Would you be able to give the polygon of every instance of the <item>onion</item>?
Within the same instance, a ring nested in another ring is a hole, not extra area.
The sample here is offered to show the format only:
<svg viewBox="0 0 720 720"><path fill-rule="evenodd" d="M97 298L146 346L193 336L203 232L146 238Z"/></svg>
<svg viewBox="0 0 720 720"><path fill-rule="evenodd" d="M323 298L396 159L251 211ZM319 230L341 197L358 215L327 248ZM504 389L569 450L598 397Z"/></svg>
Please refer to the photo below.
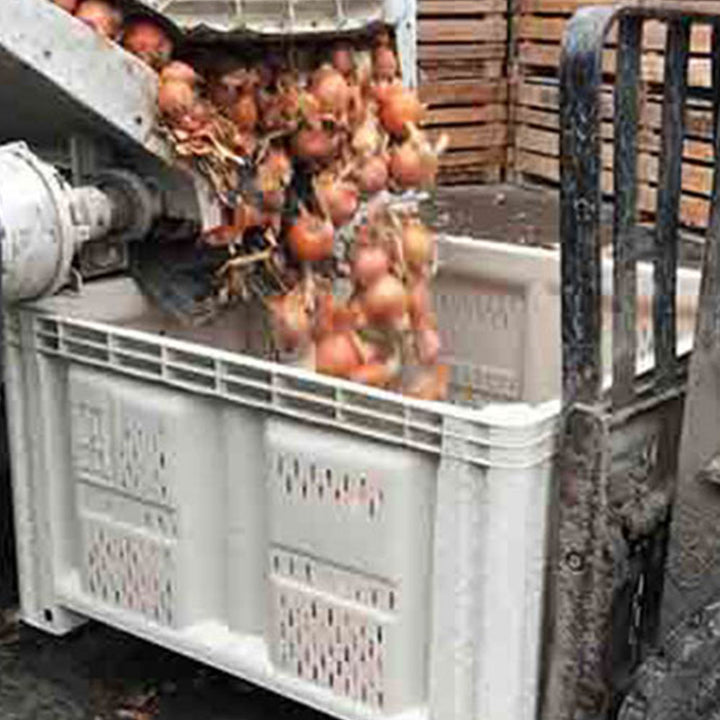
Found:
<svg viewBox="0 0 720 720"><path fill-rule="evenodd" d="M417 96L414 92L401 86L393 85L381 102L380 118L386 130L397 137L401 137L406 129L406 124L410 123L417 124L422 120L424 109Z"/></svg>
<svg viewBox="0 0 720 720"><path fill-rule="evenodd" d="M186 83L175 80L161 83L158 90L158 105L161 113L171 118L179 118L191 111L196 101L194 89Z"/></svg>
<svg viewBox="0 0 720 720"><path fill-rule="evenodd" d="M389 176L388 164L382 156L374 156L367 159L360 168L358 175L358 183L362 192L369 194L374 194L381 191L387 187Z"/></svg>
<svg viewBox="0 0 720 720"><path fill-rule="evenodd" d="M405 388L404 392L408 395L419 399L435 401L443 400L447 396L449 373L447 366L437 366L429 368L422 368L412 379Z"/></svg>
<svg viewBox="0 0 720 720"><path fill-rule="evenodd" d="M237 99L230 109L230 116L240 130L244 132L250 132L254 130L258 121L258 109L254 97L248 93L243 93Z"/></svg>
<svg viewBox="0 0 720 720"><path fill-rule="evenodd" d="M290 183L292 176L292 167L290 159L284 151L279 149L273 149L267 155L258 168L257 173L256 183L258 190L262 193L273 193L284 190Z"/></svg>
<svg viewBox="0 0 720 720"><path fill-rule="evenodd" d="M366 246L359 249L356 254L353 264L353 275L357 283L361 286L368 287L388 273L390 265L390 259L386 251L382 248L378 246Z"/></svg>
<svg viewBox="0 0 720 720"><path fill-rule="evenodd" d="M179 61L173 61L163 68L160 74L160 82L172 81L183 82L192 86L197 82L198 77L196 72L189 64Z"/></svg>
<svg viewBox="0 0 720 720"><path fill-rule="evenodd" d="M326 259L332 255L334 243L334 230L331 222L306 212L302 212L288 230L288 242L292 253L297 260L302 261L316 262Z"/></svg>
<svg viewBox="0 0 720 720"><path fill-rule="evenodd" d="M70 13L74 13L77 7L79 0L53 0L53 3L58 6Z"/></svg>
<svg viewBox="0 0 720 720"><path fill-rule="evenodd" d="M359 366L349 375L352 381L375 387L385 388L393 379L396 373L394 368L389 363L370 362Z"/></svg>
<svg viewBox="0 0 720 720"><path fill-rule="evenodd" d="M431 313L431 302L429 289L426 281L420 280L413 285L408 293L408 308L411 320L414 327L424 327Z"/></svg>
<svg viewBox="0 0 720 720"><path fill-rule="evenodd" d="M404 286L398 278L390 274L385 274L369 287L364 296L364 309L369 321L380 324L390 324L402 318L406 308L406 298Z"/></svg>
<svg viewBox="0 0 720 720"><path fill-rule="evenodd" d="M322 129L304 128L296 134L294 140L295 152L300 159L319 161L326 160L334 154L336 146L335 138L328 132Z"/></svg>
<svg viewBox="0 0 720 720"><path fill-rule="evenodd" d="M390 172L394 180L403 188L418 187L432 185L436 177L438 166L437 156L430 152L424 152L412 141L406 141L392 153L390 163Z"/></svg>
<svg viewBox="0 0 720 720"><path fill-rule="evenodd" d="M334 68L346 78L352 76L354 69L354 62L351 47L346 43L337 43L332 52L332 64Z"/></svg>
<svg viewBox="0 0 720 720"><path fill-rule="evenodd" d="M77 8L75 16L83 22L92 28L99 34L105 37L113 39L117 36L120 30L122 22L122 17L119 11L109 3L102 0L83 0Z"/></svg>
<svg viewBox="0 0 720 720"><path fill-rule="evenodd" d="M283 189L277 189L273 190L267 190L262 193L262 200L264 209L277 212L281 210L284 206L286 197Z"/></svg>
<svg viewBox="0 0 720 720"><path fill-rule="evenodd" d="M397 80L392 82L382 81L375 83L372 87L372 95L377 102L382 106L387 100L392 93L403 89L403 87L399 80Z"/></svg>
<svg viewBox="0 0 720 720"><path fill-rule="evenodd" d="M191 108L177 119L175 121L178 128L191 133L196 133L202 130L210 121L212 117L211 107L206 102L200 101L195 101Z"/></svg>
<svg viewBox="0 0 720 720"><path fill-rule="evenodd" d="M330 65L325 65L314 73L311 85L311 93L317 98L322 112L326 112L338 116L342 115L347 112L350 96L349 87L343 75Z"/></svg>
<svg viewBox="0 0 720 720"><path fill-rule="evenodd" d="M394 180L403 188L415 187L421 185L424 177L422 161L419 151L414 144L408 141L399 147L395 149L391 156L390 165L390 172Z"/></svg>
<svg viewBox="0 0 720 720"><path fill-rule="evenodd" d="M362 156L371 155L377 153L382 148L383 141L378 124L372 116L368 116L353 134L352 143L353 150L358 154Z"/></svg>
<svg viewBox="0 0 720 720"><path fill-rule="evenodd" d="M421 268L432 260L434 245L434 240L431 232L418 220L413 219L408 221L404 224L402 236L403 244L403 255L406 262L415 269Z"/></svg>
<svg viewBox="0 0 720 720"><path fill-rule="evenodd" d="M291 350L296 348L310 338L311 321L303 300L301 293L291 292L284 296L269 299L268 303L271 315L271 320L276 339L284 349Z"/></svg>
<svg viewBox="0 0 720 720"><path fill-rule="evenodd" d="M427 365L431 365L437 362L441 347L439 334L435 328L428 327L419 331L416 336L416 344L419 358L421 363Z"/></svg>
<svg viewBox="0 0 720 720"><path fill-rule="evenodd" d="M123 40L123 46L130 52L139 57L155 69L159 70L168 63L173 51L173 44L166 32L154 21L143 19L131 23L125 30Z"/></svg>
<svg viewBox="0 0 720 720"><path fill-rule="evenodd" d="M374 39L375 45L377 47L389 47L391 43L391 39L390 34L387 29L380 29L377 33Z"/></svg>
<svg viewBox="0 0 720 720"><path fill-rule="evenodd" d="M340 332L327 335L320 339L316 346L316 368L318 372L338 377L348 378L359 366L361 359L358 349L350 333Z"/></svg>
<svg viewBox="0 0 720 720"><path fill-rule="evenodd" d="M334 226L340 227L348 223L356 213L359 201L357 188L352 182L338 180L331 175L326 175L318 180L315 186L318 202L323 210L327 212Z"/></svg>
<svg viewBox="0 0 720 720"><path fill-rule="evenodd" d="M374 52L374 61L375 75L378 80L390 82L396 78L398 73L398 62L395 54L391 48L382 44L376 48Z"/></svg>

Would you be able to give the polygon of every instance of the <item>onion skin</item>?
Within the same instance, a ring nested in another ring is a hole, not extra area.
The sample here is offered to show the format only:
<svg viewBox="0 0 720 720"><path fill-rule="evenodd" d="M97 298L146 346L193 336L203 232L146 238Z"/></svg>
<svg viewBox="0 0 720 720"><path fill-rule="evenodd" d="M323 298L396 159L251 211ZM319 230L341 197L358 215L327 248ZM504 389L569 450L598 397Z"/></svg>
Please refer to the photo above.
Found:
<svg viewBox="0 0 720 720"><path fill-rule="evenodd" d="M257 105L253 96L247 92L239 95L230 110L230 117L241 132L250 132L254 131L257 125L259 116Z"/></svg>
<svg viewBox="0 0 720 720"><path fill-rule="evenodd" d="M419 269L431 262L433 256L434 246L434 240L432 234L422 223L417 220L410 220L404 224L403 233L403 255L406 262L415 269Z"/></svg>
<svg viewBox="0 0 720 720"><path fill-rule="evenodd" d="M353 276L358 285L362 287L368 287L388 273L390 266L390 259L386 251L380 247L368 246L370 247L361 247L357 252L353 264Z"/></svg>
<svg viewBox="0 0 720 720"><path fill-rule="evenodd" d="M439 401L443 400L447 397L449 377L449 367L440 365L430 368L423 368L418 373L404 389L406 395L419 399L431 401Z"/></svg>
<svg viewBox="0 0 720 720"><path fill-rule="evenodd" d="M310 318L300 293L292 292L284 296L272 298L268 301L274 333L277 340L284 349L292 351L310 339L311 325Z"/></svg>
<svg viewBox="0 0 720 720"><path fill-rule="evenodd" d="M118 35L120 31L122 22L122 17L119 11L108 3L101 0L83 0L76 9L75 16L91 28L97 33L102 36L111 39L115 39Z"/></svg>
<svg viewBox="0 0 720 720"><path fill-rule="evenodd" d="M299 131L295 137L294 144L297 156L306 161L324 161L333 156L336 148L335 140L332 135L323 129L308 128L304 128Z"/></svg>
<svg viewBox="0 0 720 720"><path fill-rule="evenodd" d="M321 111L337 116L342 116L347 113L350 97L350 89L343 75L330 65L326 65L317 70L312 77L311 92L317 100Z"/></svg>
<svg viewBox="0 0 720 720"><path fill-rule="evenodd" d="M359 365L361 360L358 350L352 336L348 333L339 332L326 335L316 343L316 370L321 373L342 378L349 378Z"/></svg>
<svg viewBox="0 0 720 720"><path fill-rule="evenodd" d="M398 62L395 54L389 46L381 45L374 50L374 61L375 75L378 80L390 82L396 78L398 73Z"/></svg>
<svg viewBox="0 0 720 720"><path fill-rule="evenodd" d="M431 314L431 305L430 292L426 281L417 281L410 289L408 293L408 309L413 327L420 328L426 325Z"/></svg>
<svg viewBox="0 0 720 720"><path fill-rule="evenodd" d="M441 348L440 338L438 332L434 328L428 327L418 331L416 338L416 345L419 359L422 364L431 365L437 362Z"/></svg>
<svg viewBox="0 0 720 720"><path fill-rule="evenodd" d="M359 203L358 190L351 182L339 181L331 177L317 182L316 189L319 203L328 214L335 227L340 227L348 223L356 213Z"/></svg>
<svg viewBox="0 0 720 720"><path fill-rule="evenodd" d="M422 185L426 175L419 151L409 141L392 151L390 162L390 173L395 182L403 189L418 187Z"/></svg>
<svg viewBox="0 0 720 720"><path fill-rule="evenodd" d="M402 319L406 309L406 294L402 282L392 274L385 274L371 285L367 290L364 296L363 303L364 309L369 322L384 325L392 324Z"/></svg>
<svg viewBox="0 0 720 720"><path fill-rule="evenodd" d="M195 93L193 88L185 82L175 81L169 81L160 83L158 91L158 106L161 113L167 117L178 119L191 112L196 101Z"/></svg>
<svg viewBox="0 0 720 720"><path fill-rule="evenodd" d="M334 230L331 223L309 213L300 214L289 230L287 237L289 246L293 255L297 260L305 262L319 262L332 256L334 244Z"/></svg>
<svg viewBox="0 0 720 720"><path fill-rule="evenodd" d="M183 82L191 86L196 84L198 76L194 69L189 64L179 61L173 61L163 68L160 74L160 83L174 81Z"/></svg>
<svg viewBox="0 0 720 720"><path fill-rule="evenodd" d="M156 70L162 69L170 60L173 50L173 44L166 32L156 23L147 20L140 20L130 24L125 30L123 37L123 45L127 50L141 59Z"/></svg>
<svg viewBox="0 0 720 720"><path fill-rule="evenodd" d="M333 49L331 62L334 68L346 78L348 78L352 76L354 72L354 62L351 47L346 43L338 43Z"/></svg>
<svg viewBox="0 0 720 720"><path fill-rule="evenodd" d="M403 137L408 123L418 124L423 120L424 108L414 92L401 86L394 85L387 93L385 97L381 102L380 118L386 130L396 137Z"/></svg>
<svg viewBox="0 0 720 720"><path fill-rule="evenodd" d="M423 152L414 142L408 140L393 151L390 161L390 172L392 177L402 189L432 186L436 178L438 167L438 161L437 157L427 152Z"/></svg>
<svg viewBox="0 0 720 720"><path fill-rule="evenodd" d="M350 374L350 379L355 382L374 387L385 388L391 383L395 376L394 370L387 363L375 362L370 362L359 366Z"/></svg>
<svg viewBox="0 0 720 720"><path fill-rule="evenodd" d="M389 180L389 172L388 165L384 158L380 156L375 156L367 159L360 168L357 179L361 191L369 195L375 194L387 188Z"/></svg>
<svg viewBox="0 0 720 720"><path fill-rule="evenodd" d="M373 155L381 149L383 142L379 129L376 122L372 117L368 117L357 129L354 133L352 141L353 150L358 154L362 156Z"/></svg>

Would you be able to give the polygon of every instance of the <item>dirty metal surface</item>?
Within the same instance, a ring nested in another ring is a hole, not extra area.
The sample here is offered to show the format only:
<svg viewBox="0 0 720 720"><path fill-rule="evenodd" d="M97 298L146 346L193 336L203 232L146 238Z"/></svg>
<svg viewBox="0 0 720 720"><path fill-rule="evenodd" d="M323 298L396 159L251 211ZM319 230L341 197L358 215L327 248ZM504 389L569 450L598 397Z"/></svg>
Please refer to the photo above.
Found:
<svg viewBox="0 0 720 720"><path fill-rule="evenodd" d="M717 601L694 612L665 638L662 653L652 654L638 671L636 681L631 691L625 699L618 713L618 720L716 720L720 715L720 605Z"/></svg>
<svg viewBox="0 0 720 720"><path fill-rule="evenodd" d="M706 604L720 598L720 489L716 467L720 449L720 191L716 172L701 291L695 346L691 363L687 404L683 432L677 495L675 503L669 557L666 598L664 604L663 626L668 632ZM713 53L713 76L720 80L720 52ZM720 39L720 19L714 26L714 40ZM716 130L715 141L716 158L720 150L720 137ZM718 112L716 103L716 128L718 119Z"/></svg>
<svg viewBox="0 0 720 720"><path fill-rule="evenodd" d="M548 600L548 634L543 717L547 720L601 720L615 716L639 665L658 638L671 509L678 469L678 451L687 376L686 362L676 358L676 272L679 252L678 211L690 21L712 22L713 17L694 6L661 4L650 7L581 8L567 26L561 64L561 151L560 233L562 256L562 309L564 429L557 470L558 494ZM651 17L667 21L665 89L662 125L661 185L657 198L657 223L653 233L638 226L636 202L638 114L637 110L642 22ZM618 188L613 214L614 292L612 388L604 393L600 357L601 146L598 92L602 81L602 52L606 34L615 21L619 22L615 102L614 187ZM647 246L642 253L654 263L656 292L653 299L655 367L641 378L635 375L636 264L639 238Z"/></svg>
<svg viewBox="0 0 720 720"><path fill-rule="evenodd" d="M166 156L167 148L154 131L157 88L157 75L140 61L117 45L103 38L47 0L1 0L0 5L0 106L4 109L0 118L0 140L20 139L46 144L74 134L108 134L128 146Z"/></svg>

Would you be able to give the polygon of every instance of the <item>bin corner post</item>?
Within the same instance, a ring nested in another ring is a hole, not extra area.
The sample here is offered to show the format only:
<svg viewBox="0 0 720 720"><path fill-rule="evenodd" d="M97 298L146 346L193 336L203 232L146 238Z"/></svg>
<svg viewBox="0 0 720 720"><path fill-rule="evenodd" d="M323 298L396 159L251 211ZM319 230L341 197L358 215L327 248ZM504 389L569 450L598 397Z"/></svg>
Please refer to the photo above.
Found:
<svg viewBox="0 0 720 720"><path fill-rule="evenodd" d="M42 437L43 411L41 397L39 361L35 350L33 337L34 317L19 311L11 311L5 325L4 355L9 444L13 460L11 469L21 618L28 624L54 635L63 635L83 624L85 619L61 606L57 600L51 550L52 540L48 489L49 471L45 470L44 442Z"/></svg>
<svg viewBox="0 0 720 720"><path fill-rule="evenodd" d="M561 162L560 212L562 288L563 424L556 476L558 503L553 520L555 540L550 559L548 598L548 646L545 661L542 713L543 720L595 720L606 717L611 700L608 660L610 643L613 576L612 547L607 510L608 421L602 409L601 306L600 216L602 203L601 176L600 94L604 40L616 10L609 7L590 7L579 10L567 25L560 66Z"/></svg>
<svg viewBox="0 0 720 720"><path fill-rule="evenodd" d="M443 448L438 468L436 508L434 523L434 538L431 651L430 656L430 720L473 720L481 715L478 705L479 647L481 642L480 603L482 572L482 540L481 536L486 478L484 469L469 461L465 447L468 430L464 422L446 416L443 421Z"/></svg>

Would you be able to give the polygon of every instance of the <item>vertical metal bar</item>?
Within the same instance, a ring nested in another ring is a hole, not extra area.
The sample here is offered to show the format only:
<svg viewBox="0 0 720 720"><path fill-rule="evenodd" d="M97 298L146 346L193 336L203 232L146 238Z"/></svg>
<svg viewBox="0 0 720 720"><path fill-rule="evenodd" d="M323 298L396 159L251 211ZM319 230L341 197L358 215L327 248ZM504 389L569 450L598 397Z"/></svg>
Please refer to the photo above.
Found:
<svg viewBox="0 0 720 720"><path fill-rule="evenodd" d="M614 254L613 331L613 402L618 408L632 400L636 361L636 295L637 281L632 232L636 222L637 210L637 157L638 89L642 35L642 19L636 16L624 16L619 19L616 79L614 101L614 189L615 197L613 231Z"/></svg>
<svg viewBox="0 0 720 720"><path fill-rule="evenodd" d="M600 397L602 382L600 342L601 325L600 219L601 201L601 177L599 91L602 75L602 51L605 25L612 12L603 8L588 8L579 10L568 24L561 61L560 76L561 150L560 222L562 242L562 335L563 357L563 399L566 407L575 402L592 402Z"/></svg>
<svg viewBox="0 0 720 720"><path fill-rule="evenodd" d="M673 381L676 364L676 299L677 237L681 183L684 130L684 110L687 86L687 72L691 21L687 18L669 21L665 58L665 75L660 164L659 169L656 222L657 228L656 259L655 263L654 336L657 380L661 383Z"/></svg>
<svg viewBox="0 0 720 720"><path fill-rule="evenodd" d="M720 119L720 20L714 20L712 24L712 44L711 48L712 68L712 82L713 124L714 140L717 148L718 134L718 122Z"/></svg>

